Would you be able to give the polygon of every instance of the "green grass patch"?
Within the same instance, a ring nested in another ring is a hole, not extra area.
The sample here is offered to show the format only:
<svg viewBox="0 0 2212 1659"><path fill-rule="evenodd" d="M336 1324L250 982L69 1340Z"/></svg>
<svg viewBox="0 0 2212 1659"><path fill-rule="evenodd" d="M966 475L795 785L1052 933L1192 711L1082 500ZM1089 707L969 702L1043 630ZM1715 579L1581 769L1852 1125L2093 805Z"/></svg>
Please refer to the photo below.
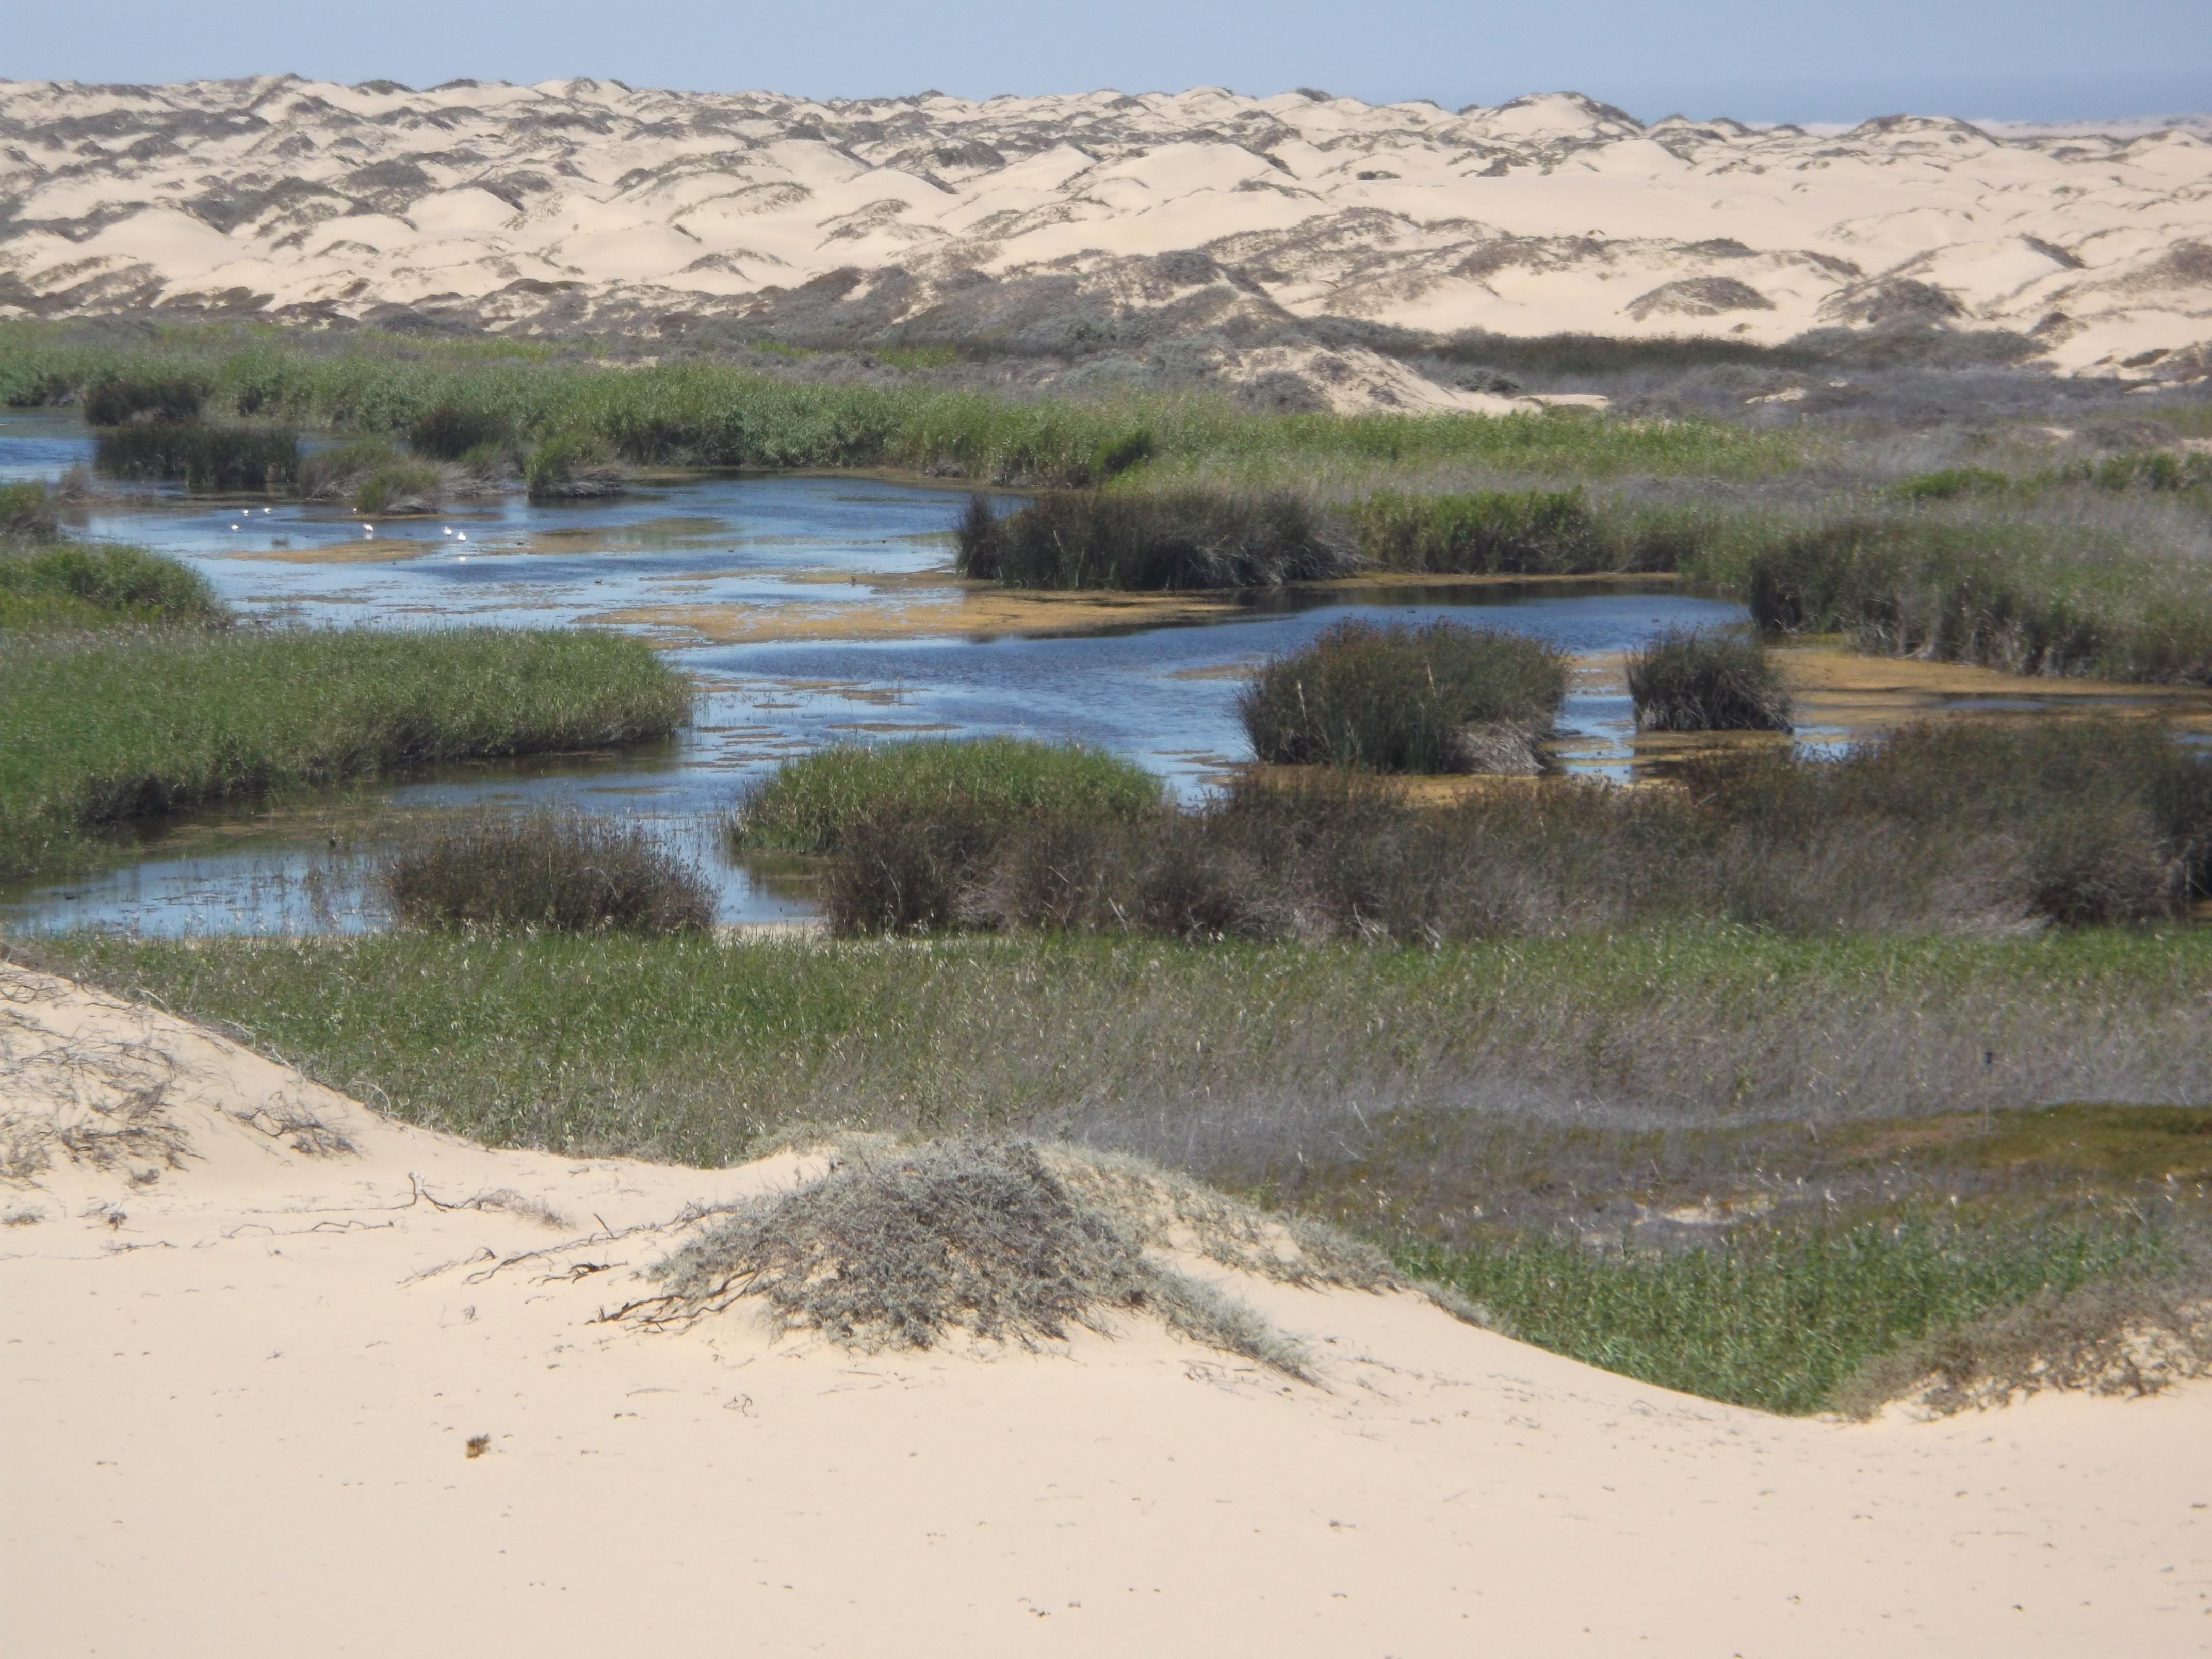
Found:
<svg viewBox="0 0 2212 1659"><path fill-rule="evenodd" d="M1164 798L1160 781L1134 763L1097 749L1002 737L831 746L787 763L747 790L732 817L731 839L740 847L818 853L835 850L854 824L888 814L959 811L1000 823L1058 812L1093 819L1133 818L1158 810Z"/></svg>
<svg viewBox="0 0 2212 1659"><path fill-rule="evenodd" d="M319 782L423 763L631 743L668 734L689 713L690 689L641 641L586 633L475 629L405 634L358 630L231 636L176 634L116 641L12 638L0 644L0 872L20 876L82 851L78 833L88 826L286 786Z"/></svg>
<svg viewBox="0 0 2212 1659"><path fill-rule="evenodd" d="M2043 1297L2059 1297L2154 1261L2163 1242L2154 1229L2051 1218L2037 1222L1873 1221L1824 1230L1746 1236L1718 1246L1671 1254L1614 1250L1532 1237L1454 1249L1411 1243L1394 1253L1406 1272L1448 1285L1503 1321L1522 1339L1606 1369L1691 1394L1784 1413L1823 1410L1869 1362L1935 1329L1960 1326Z"/></svg>
<svg viewBox="0 0 2212 1659"><path fill-rule="evenodd" d="M130 546L94 544L0 542L0 630L167 624L212 626L228 620L228 613L204 577L178 560Z"/></svg>

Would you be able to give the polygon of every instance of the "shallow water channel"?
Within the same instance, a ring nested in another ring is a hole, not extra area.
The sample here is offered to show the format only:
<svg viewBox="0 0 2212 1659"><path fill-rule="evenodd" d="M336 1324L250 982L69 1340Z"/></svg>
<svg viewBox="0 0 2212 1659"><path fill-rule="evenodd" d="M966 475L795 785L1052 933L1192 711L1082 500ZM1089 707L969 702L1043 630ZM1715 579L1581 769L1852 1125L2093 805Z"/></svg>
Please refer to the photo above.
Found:
<svg viewBox="0 0 2212 1659"><path fill-rule="evenodd" d="M966 492L860 476L690 476L660 477L617 501L532 506L518 494L459 504L439 517L368 522L330 506L189 498L170 489L100 495L70 523L74 534L149 546L190 562L246 617L307 625L589 625L631 627L654 639L703 689L693 725L668 743L622 753L456 767L301 800L199 813L139 829L114 866L77 880L0 890L0 931L100 925L155 933L344 931L381 924L368 881L375 860L405 822L442 809L496 803L560 803L636 816L697 859L719 883L726 923L776 923L811 914L805 875L787 861L729 859L717 828L743 781L788 756L836 740L994 732L1092 743L1138 760L1188 797L1249 753L1233 710L1243 671L1346 616L1418 623L1444 616L1535 633L1585 659L1612 658L1662 626L1741 620L1741 607L1649 586L1353 586L1278 594L1194 618L1051 636L932 631L960 608L947 567ZM1625 776L1632 765L1632 711L1617 674L1580 674L1563 712L1561 755L1571 768ZM50 413L0 412L0 479L56 477L92 449L82 425ZM747 616L746 644L715 643L687 619L706 611ZM836 638L842 606L860 623L846 631L883 637ZM788 640L774 637L781 615L805 621Z"/></svg>

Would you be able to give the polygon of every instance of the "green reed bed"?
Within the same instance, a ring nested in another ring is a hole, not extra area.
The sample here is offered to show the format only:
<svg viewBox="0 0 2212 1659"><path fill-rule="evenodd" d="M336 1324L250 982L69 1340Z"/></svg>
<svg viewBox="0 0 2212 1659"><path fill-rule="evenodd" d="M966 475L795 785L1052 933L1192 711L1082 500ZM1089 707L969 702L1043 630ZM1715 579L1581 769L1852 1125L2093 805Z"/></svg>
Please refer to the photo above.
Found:
<svg viewBox="0 0 2212 1659"><path fill-rule="evenodd" d="M1178 590L1262 587L1342 576L1356 568L1350 544L1294 495L1236 499L1201 492L1051 492L1010 515L996 516L984 497L975 497L959 530L956 568L964 576L1026 588Z"/></svg>
<svg viewBox="0 0 2212 1659"><path fill-rule="evenodd" d="M563 432L599 438L625 462L732 466L889 467L946 473L995 482L1091 486L1139 465L1217 457L1241 466L1305 466L1317 456L1350 456L1368 465L1464 462L1504 471L1586 476L1707 471L1750 477L1795 465L1803 448L1796 440L1703 421L1627 422L1577 411L1491 417L1288 415L1253 412L1212 396L1150 395L1102 402L1030 401L937 386L801 383L725 362L689 362L640 368L609 367L517 342L427 343L362 335L335 349L275 332L174 327L144 348L83 343L50 325L0 324L0 398L19 405L55 401L106 380L146 384L190 375L204 380L206 410L367 433L496 429L529 441Z"/></svg>
<svg viewBox="0 0 2212 1659"><path fill-rule="evenodd" d="M1330 765L1372 771L1431 773L1534 769L1534 737L1549 727L1566 690L1566 657L1540 640L1504 629L1474 629L1443 621L1417 628L1346 621L1326 628L1306 648L1267 663L1240 696L1237 710L1256 757L1267 763Z"/></svg>
<svg viewBox="0 0 2212 1659"><path fill-rule="evenodd" d="M918 811L967 811L1006 823L1052 813L1073 813L1091 820L1133 819L1159 810L1164 796L1158 779L1129 761L1085 745L1049 744L1005 737L830 745L786 763L748 788L733 812L729 832L736 846L812 853L834 852L851 826L872 818Z"/></svg>
<svg viewBox="0 0 2212 1659"><path fill-rule="evenodd" d="M1781 1413L1802 1413L1836 1407L1869 1363L1923 1336L2155 1266L2165 1242L2160 1231L2142 1224L2053 1217L2040 1220L1872 1221L1822 1229L1752 1234L1704 1249L1663 1254L1527 1237L1454 1249L1413 1242L1393 1253L1403 1270L1458 1291L1523 1339L1593 1364L1688 1393Z"/></svg>
<svg viewBox="0 0 2212 1659"><path fill-rule="evenodd" d="M228 493L276 489L294 483L298 474L297 434L289 427L240 423L217 424L184 421L145 422L96 428L94 470L108 476L130 480L181 482L194 493Z"/></svg>
<svg viewBox="0 0 2212 1659"><path fill-rule="evenodd" d="M228 613L203 575L177 560L126 545L0 539L0 635L9 631L168 625L211 627L228 622Z"/></svg>
<svg viewBox="0 0 2212 1659"><path fill-rule="evenodd" d="M669 734L689 714L690 688L640 641L583 633L475 629L407 634L345 629L231 636L175 632L123 639L0 638L0 869L16 876L83 852L79 832L93 825L294 784L319 782L418 763L638 742Z"/></svg>

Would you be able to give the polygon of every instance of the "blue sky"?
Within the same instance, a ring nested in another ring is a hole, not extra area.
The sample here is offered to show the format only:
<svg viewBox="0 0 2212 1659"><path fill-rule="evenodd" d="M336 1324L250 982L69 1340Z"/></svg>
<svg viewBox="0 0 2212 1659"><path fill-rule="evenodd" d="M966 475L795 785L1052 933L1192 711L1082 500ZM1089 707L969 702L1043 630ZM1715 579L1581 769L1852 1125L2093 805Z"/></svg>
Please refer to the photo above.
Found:
<svg viewBox="0 0 2212 1659"><path fill-rule="evenodd" d="M1755 119L1847 120L1899 110L2014 118L2071 118L2212 109L2212 0L1374 0L1327 5L1310 0L1083 0L1055 5L1006 0L844 0L838 5L738 6L716 0L380 0L367 5L289 0L0 0L0 76L98 81L170 80L287 70L349 81L391 77L419 87L459 76L524 81L586 74L645 85L723 90L762 87L822 97L939 90L968 95L1219 84L1259 94L1307 85L1373 100L1427 98L1449 106L1571 87L1649 118L1674 111Z"/></svg>

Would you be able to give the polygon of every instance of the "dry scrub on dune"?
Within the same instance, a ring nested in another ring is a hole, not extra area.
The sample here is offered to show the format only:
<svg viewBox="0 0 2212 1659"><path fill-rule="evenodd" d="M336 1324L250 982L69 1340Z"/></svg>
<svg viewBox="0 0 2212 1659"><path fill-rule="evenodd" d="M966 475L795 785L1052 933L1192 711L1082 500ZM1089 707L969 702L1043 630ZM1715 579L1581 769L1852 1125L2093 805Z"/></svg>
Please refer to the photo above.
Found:
<svg viewBox="0 0 2212 1659"><path fill-rule="evenodd" d="M1031 1143L957 1139L897 1150L855 1143L823 1177L732 1212L655 1270L668 1289L609 1316L657 1325L695 1321L754 1299L778 1328L813 1330L860 1349L934 1347L955 1330L1024 1346L1065 1340L1074 1327L1111 1334L1110 1313L1149 1314L1188 1337L1304 1378L1310 1374L1303 1352L1247 1305L1188 1276L1164 1256L1173 1233L1214 1259L1280 1279L1380 1288L1398 1281L1379 1256L1310 1223L1294 1233L1233 1202L1121 1159L1107 1164L1065 1149L1049 1152Z"/></svg>

